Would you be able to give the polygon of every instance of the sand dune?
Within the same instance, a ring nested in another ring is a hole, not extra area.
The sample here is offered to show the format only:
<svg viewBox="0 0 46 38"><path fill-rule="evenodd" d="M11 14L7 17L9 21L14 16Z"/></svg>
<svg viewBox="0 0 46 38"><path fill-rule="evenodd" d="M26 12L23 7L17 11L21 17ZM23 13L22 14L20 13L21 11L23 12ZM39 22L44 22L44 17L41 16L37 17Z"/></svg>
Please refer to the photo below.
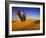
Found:
<svg viewBox="0 0 46 38"><path fill-rule="evenodd" d="M40 20L30 19L28 19L24 21L12 21L12 31L17 31L28 30L40 30Z"/></svg>

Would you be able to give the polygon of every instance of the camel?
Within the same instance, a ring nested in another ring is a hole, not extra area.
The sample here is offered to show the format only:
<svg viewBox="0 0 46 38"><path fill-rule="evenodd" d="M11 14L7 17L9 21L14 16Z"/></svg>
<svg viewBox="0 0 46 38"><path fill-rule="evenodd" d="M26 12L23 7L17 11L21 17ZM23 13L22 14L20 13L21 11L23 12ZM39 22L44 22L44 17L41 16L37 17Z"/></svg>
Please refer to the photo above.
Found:
<svg viewBox="0 0 46 38"><path fill-rule="evenodd" d="M23 11L17 10L17 15L18 15L20 20L22 21L26 20L26 15L24 11L23 9Z"/></svg>

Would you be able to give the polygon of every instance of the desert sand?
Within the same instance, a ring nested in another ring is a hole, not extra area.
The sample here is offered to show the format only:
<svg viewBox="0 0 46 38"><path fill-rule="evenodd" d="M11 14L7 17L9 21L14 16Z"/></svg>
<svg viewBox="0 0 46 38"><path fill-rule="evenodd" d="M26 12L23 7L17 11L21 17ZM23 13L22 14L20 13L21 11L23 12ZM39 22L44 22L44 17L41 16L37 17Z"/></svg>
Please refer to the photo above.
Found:
<svg viewBox="0 0 46 38"><path fill-rule="evenodd" d="M24 21L14 21L16 20L12 21L12 31L19 31L30 30L40 30L40 20L32 19L27 19Z"/></svg>

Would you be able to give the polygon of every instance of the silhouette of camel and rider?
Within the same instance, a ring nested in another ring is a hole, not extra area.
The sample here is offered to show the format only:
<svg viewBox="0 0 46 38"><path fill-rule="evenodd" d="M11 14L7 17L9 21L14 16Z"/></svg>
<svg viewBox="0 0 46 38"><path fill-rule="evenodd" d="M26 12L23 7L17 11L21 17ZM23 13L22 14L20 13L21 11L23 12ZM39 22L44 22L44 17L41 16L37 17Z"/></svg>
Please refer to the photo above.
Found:
<svg viewBox="0 0 46 38"><path fill-rule="evenodd" d="M23 11L17 10L17 15L18 15L20 20L22 21L26 20L26 15L24 11L23 9Z"/></svg>

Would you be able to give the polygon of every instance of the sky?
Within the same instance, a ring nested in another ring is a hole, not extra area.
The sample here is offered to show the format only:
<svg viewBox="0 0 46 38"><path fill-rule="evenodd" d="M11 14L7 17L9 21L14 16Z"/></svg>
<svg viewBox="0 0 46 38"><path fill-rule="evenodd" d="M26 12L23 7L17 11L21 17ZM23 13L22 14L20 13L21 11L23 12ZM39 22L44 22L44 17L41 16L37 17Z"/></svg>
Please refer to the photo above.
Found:
<svg viewBox="0 0 46 38"><path fill-rule="evenodd" d="M26 15L26 18L29 19L33 18L38 19L40 19L40 8L28 7L12 7L12 19L15 19L16 17L16 11L18 10L23 11L23 9Z"/></svg>

